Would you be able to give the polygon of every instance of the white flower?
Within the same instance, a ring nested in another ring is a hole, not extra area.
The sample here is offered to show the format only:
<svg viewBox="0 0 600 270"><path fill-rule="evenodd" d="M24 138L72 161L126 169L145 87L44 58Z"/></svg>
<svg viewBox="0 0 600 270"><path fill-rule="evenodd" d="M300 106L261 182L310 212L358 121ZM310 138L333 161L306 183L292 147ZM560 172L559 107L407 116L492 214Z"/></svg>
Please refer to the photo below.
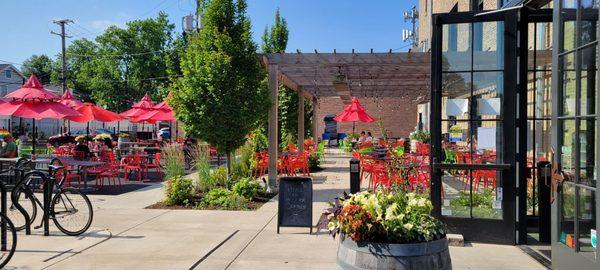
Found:
<svg viewBox="0 0 600 270"><path fill-rule="evenodd" d="M331 231L335 229L336 228L336 224L333 222L329 222L328 225L328 229Z"/></svg>
<svg viewBox="0 0 600 270"><path fill-rule="evenodd" d="M414 226L414 225L410 223L407 223L403 225L405 229L406 228L407 230L411 230Z"/></svg>
<svg viewBox="0 0 600 270"><path fill-rule="evenodd" d="M423 198L420 198L418 201L418 206L420 207L424 207L426 205L427 199Z"/></svg>

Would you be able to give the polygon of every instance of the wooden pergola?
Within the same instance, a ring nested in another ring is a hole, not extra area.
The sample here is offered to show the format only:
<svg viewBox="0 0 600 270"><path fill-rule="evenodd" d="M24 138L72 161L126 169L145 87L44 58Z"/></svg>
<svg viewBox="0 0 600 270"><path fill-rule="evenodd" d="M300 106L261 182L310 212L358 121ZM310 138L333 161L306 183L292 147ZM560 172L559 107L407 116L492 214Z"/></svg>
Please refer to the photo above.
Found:
<svg viewBox="0 0 600 270"><path fill-rule="evenodd" d="M298 143L299 151L303 151L304 131L304 106L305 98L309 98L315 105L320 97L339 97L344 103L348 103L353 96L366 97L403 97L410 93L421 93L425 100L429 100L431 64L429 53L412 52L398 53L391 52L385 53L320 53L315 51L314 53L279 53L262 55L263 64L267 69L269 76L269 82L270 96L273 103L269 113L269 177L268 182L269 188L274 188L277 179L278 135L278 85L282 84L296 91L299 95L298 118ZM313 121L313 137L317 140L316 129L316 121Z"/></svg>

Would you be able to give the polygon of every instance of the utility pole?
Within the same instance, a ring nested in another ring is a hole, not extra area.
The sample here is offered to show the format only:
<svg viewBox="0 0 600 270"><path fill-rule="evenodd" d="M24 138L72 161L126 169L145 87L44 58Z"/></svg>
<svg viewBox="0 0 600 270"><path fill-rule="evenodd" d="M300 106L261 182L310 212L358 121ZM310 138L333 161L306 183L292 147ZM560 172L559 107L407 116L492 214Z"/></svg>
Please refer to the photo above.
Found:
<svg viewBox="0 0 600 270"><path fill-rule="evenodd" d="M65 40L67 37L71 38L65 34L65 25L73 22L72 20L68 19L64 19L60 20L54 20L53 23L60 25L61 29L61 33L57 33L53 31L50 32L61 37L62 47L62 68L61 72L62 90L63 95L67 89L66 80L66 47Z"/></svg>

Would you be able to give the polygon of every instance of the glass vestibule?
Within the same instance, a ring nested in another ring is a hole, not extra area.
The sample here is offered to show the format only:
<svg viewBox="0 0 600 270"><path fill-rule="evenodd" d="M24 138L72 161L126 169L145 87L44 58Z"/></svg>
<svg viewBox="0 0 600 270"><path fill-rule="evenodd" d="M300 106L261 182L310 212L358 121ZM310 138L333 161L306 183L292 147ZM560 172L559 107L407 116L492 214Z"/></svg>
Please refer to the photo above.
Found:
<svg viewBox="0 0 600 270"><path fill-rule="evenodd" d="M599 0L563 0L555 3L554 19L555 39L561 41L555 47L554 55L556 72L553 76L553 143L556 154L554 158L557 165L556 181L565 180L556 187L556 200L552 207L552 246L553 268L558 269L570 268L575 269L600 269L600 259L597 241L599 225L598 216L600 212L598 201L600 187L597 183L598 179L598 156L600 152L598 140L599 127L598 122L598 107L600 103L598 89L598 16Z"/></svg>
<svg viewBox="0 0 600 270"><path fill-rule="evenodd" d="M514 157L515 102L515 84L516 56L503 48L516 47L515 39L505 33L515 32L515 21L505 20L505 13L484 17L475 17L472 12L439 14L434 18L434 31L432 47L432 114L431 128L432 134L432 198L437 212L454 232L462 233L468 240L513 243L515 238Z"/></svg>

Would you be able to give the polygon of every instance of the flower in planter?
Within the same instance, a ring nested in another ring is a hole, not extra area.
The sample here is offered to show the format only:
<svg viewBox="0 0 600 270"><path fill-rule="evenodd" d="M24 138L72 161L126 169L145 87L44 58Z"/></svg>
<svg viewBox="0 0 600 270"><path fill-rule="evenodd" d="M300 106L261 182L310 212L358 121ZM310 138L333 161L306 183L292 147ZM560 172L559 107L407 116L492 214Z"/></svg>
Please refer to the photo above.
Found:
<svg viewBox="0 0 600 270"><path fill-rule="evenodd" d="M337 199L332 205L322 216L318 225L318 229L327 228L334 237L339 233L344 234L355 241L395 243L411 243L426 242L440 239L445 237L446 231L445 225L431 215L433 207L431 201L424 195L412 192L408 193L395 190L389 191L381 190L374 193L363 192Z"/></svg>

